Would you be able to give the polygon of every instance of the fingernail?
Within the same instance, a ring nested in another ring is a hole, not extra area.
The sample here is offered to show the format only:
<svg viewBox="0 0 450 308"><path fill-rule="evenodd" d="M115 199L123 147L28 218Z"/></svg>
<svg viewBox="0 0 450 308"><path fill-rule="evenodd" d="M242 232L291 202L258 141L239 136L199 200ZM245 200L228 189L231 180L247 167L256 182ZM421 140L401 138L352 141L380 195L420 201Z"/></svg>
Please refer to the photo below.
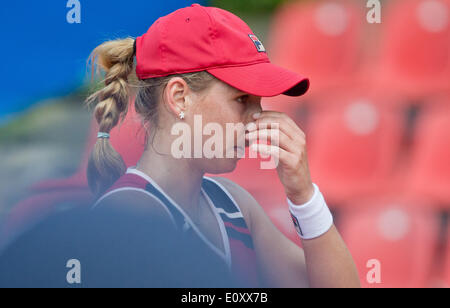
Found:
<svg viewBox="0 0 450 308"><path fill-rule="evenodd" d="M260 118L261 114L261 113L258 112L258 113L253 114L253 118L256 119Z"/></svg>
<svg viewBox="0 0 450 308"><path fill-rule="evenodd" d="M248 123L245 127L245 128L247 131L251 131L256 129L256 123L252 122Z"/></svg>

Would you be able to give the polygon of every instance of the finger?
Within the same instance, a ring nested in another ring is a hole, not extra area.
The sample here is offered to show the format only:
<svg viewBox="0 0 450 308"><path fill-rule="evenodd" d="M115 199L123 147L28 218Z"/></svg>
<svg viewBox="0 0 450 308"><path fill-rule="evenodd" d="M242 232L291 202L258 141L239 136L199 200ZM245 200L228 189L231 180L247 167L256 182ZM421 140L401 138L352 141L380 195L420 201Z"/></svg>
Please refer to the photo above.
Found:
<svg viewBox="0 0 450 308"><path fill-rule="evenodd" d="M292 159L292 154L277 146L273 145L261 144L255 143L251 145L251 150L252 150L262 155L264 155L268 157L273 157L276 162L287 163Z"/></svg>
<svg viewBox="0 0 450 308"><path fill-rule="evenodd" d="M295 136L300 136L291 126L284 121L280 121L280 118L268 117L264 117L259 119L254 122L249 123L246 125L246 129L249 133L250 132L257 130L268 129L268 128L273 129L279 129L282 131L293 140L297 137Z"/></svg>
<svg viewBox="0 0 450 308"><path fill-rule="evenodd" d="M278 129L261 129L263 130L258 130L250 132L251 133L246 134L246 138L250 144L258 140L268 140L273 145L279 146L281 148L289 152L295 153L299 151L298 147L292 139L283 132Z"/></svg>
<svg viewBox="0 0 450 308"><path fill-rule="evenodd" d="M303 134L303 132L301 129L294 120L285 113L274 111L263 111L259 114L261 115L257 118L270 117L277 118L281 120L285 120L292 128L296 130L300 130Z"/></svg>
<svg viewBox="0 0 450 308"><path fill-rule="evenodd" d="M280 124L271 122L267 123L259 123L257 128L257 124L252 122L248 124L249 130L248 128L248 133L252 133L256 131L262 131L265 129L269 129L278 130L280 134L284 134L290 139L282 142L289 144L289 148L285 148L293 153L299 153L303 150L306 145L306 138L303 132L300 133L293 136L289 135L285 132L289 130L289 128L287 129L283 125L280 130ZM281 138L280 141L281 144Z"/></svg>

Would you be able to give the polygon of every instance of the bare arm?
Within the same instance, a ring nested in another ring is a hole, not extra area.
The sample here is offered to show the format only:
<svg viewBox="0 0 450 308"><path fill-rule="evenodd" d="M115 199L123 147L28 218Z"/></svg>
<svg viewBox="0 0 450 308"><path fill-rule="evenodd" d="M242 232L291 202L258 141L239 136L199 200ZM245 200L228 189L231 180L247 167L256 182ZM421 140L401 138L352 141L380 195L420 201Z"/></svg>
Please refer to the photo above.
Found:
<svg viewBox="0 0 450 308"><path fill-rule="evenodd" d="M302 240L304 250L298 246L282 234L273 224L257 201L244 189L235 183L225 178L217 178L230 192L239 204L249 225L256 251L260 273L266 285L272 287L359 287L359 280L353 260L345 244L334 226L325 234L313 240Z"/></svg>
<svg viewBox="0 0 450 308"><path fill-rule="evenodd" d="M346 246L334 225L328 231L313 239L303 241L303 247L304 251L282 235L273 225L258 203L246 191L230 181L228 185L242 205L248 209L252 234L258 254L261 271L270 285L291 287L308 285L312 287L359 287L359 280L355 264ZM302 206L312 199L315 190L310 177L306 147L306 137L304 133L290 117L283 113L272 111L263 111L252 116L255 121L247 125L246 137L254 151L264 155L270 155L275 163L279 178L290 201L297 205ZM269 144L256 144L257 140L262 138L270 142Z"/></svg>
<svg viewBox="0 0 450 308"><path fill-rule="evenodd" d="M329 231L323 235L315 239L302 241L305 252L309 280L312 287L351 287L353 288L360 287L360 283L356 267L352 257L334 224Z"/></svg>

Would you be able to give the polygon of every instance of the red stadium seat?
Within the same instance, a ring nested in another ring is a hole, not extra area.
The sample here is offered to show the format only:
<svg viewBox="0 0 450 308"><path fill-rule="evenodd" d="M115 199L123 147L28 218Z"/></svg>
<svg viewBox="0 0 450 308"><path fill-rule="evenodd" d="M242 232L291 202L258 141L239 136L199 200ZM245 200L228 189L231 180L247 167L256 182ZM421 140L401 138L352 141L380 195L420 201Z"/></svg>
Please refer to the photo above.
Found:
<svg viewBox="0 0 450 308"><path fill-rule="evenodd" d="M366 203L363 208L341 216L339 229L357 265L361 283L363 287L428 287L432 273L432 267L437 245L438 221L432 212L426 211L424 207L418 209L402 202L397 203L392 200L385 199ZM360 206L360 201L353 208Z"/></svg>
<svg viewBox="0 0 450 308"><path fill-rule="evenodd" d="M390 98L385 98L381 96L362 92L344 93L322 96L316 107L312 106L312 110L308 119L307 130L308 155L312 178L320 187L331 206L342 206L352 198L382 192L394 171L400 149L403 125L401 114L391 107ZM391 187L396 183L391 183L387 186Z"/></svg>
<svg viewBox="0 0 450 308"><path fill-rule="evenodd" d="M450 209L450 106L450 98L439 104L430 106L421 116L418 121L411 164L411 173L406 176L409 182L408 188L411 194L417 198L433 201L435 205L443 208Z"/></svg>
<svg viewBox="0 0 450 308"><path fill-rule="evenodd" d="M121 155L127 167L135 166L142 155L144 151L145 143L145 129L144 129L139 115L134 111L134 104L130 104L129 111L123 123L119 125L111 131L111 141L112 145Z"/></svg>
<svg viewBox="0 0 450 308"><path fill-rule="evenodd" d="M302 2L289 3L277 12L269 35L269 56L274 63L291 69L311 78L311 89L312 93L337 86L346 86L355 80L360 60L360 43L362 26L365 21L362 7L348 1L310 1L306 3Z"/></svg>
<svg viewBox="0 0 450 308"><path fill-rule="evenodd" d="M386 15L382 23L384 27L380 59L374 62L377 66L377 76L378 84L388 88L392 88L414 97L421 97L439 91L449 91L450 85L450 0L401 0L386 4Z"/></svg>

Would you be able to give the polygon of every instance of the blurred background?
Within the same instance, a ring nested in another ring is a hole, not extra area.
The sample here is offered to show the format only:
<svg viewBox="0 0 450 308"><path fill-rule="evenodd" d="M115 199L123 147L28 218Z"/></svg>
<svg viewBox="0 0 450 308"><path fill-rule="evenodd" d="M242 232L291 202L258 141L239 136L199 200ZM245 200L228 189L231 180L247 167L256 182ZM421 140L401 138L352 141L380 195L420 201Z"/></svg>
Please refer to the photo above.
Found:
<svg viewBox="0 0 450 308"><path fill-rule="evenodd" d="M147 1L129 0L126 7L118 0L81 2L81 23L67 23L67 14L74 5L34 2L24 4L20 1L4 3L0 12L1 33L10 48L2 48L0 119L0 245L4 245L52 213L63 211L91 199L85 175L88 154L98 132L83 102L92 87L85 63L93 48L108 39L142 35L158 17L195 2L227 9L244 19L264 44L272 62L299 72L311 79L311 91L302 98L277 97L263 100L263 108L287 112L306 133L312 180L319 185L335 215L336 223L356 261L363 287L450 287L450 225L447 220L450 209L450 0L399 0L381 1L381 23L370 23L374 18L372 5L378 1L348 0L275 0ZM300 245L289 217L283 189L274 170L260 170L258 160L243 159L233 173L224 175L236 181L252 193L282 232ZM130 134L137 131L136 123L126 122L113 131L111 141L130 167L136 163L142 147L142 140L130 140ZM371 283L367 276L372 267L370 260L378 260L381 267L381 283Z"/></svg>

